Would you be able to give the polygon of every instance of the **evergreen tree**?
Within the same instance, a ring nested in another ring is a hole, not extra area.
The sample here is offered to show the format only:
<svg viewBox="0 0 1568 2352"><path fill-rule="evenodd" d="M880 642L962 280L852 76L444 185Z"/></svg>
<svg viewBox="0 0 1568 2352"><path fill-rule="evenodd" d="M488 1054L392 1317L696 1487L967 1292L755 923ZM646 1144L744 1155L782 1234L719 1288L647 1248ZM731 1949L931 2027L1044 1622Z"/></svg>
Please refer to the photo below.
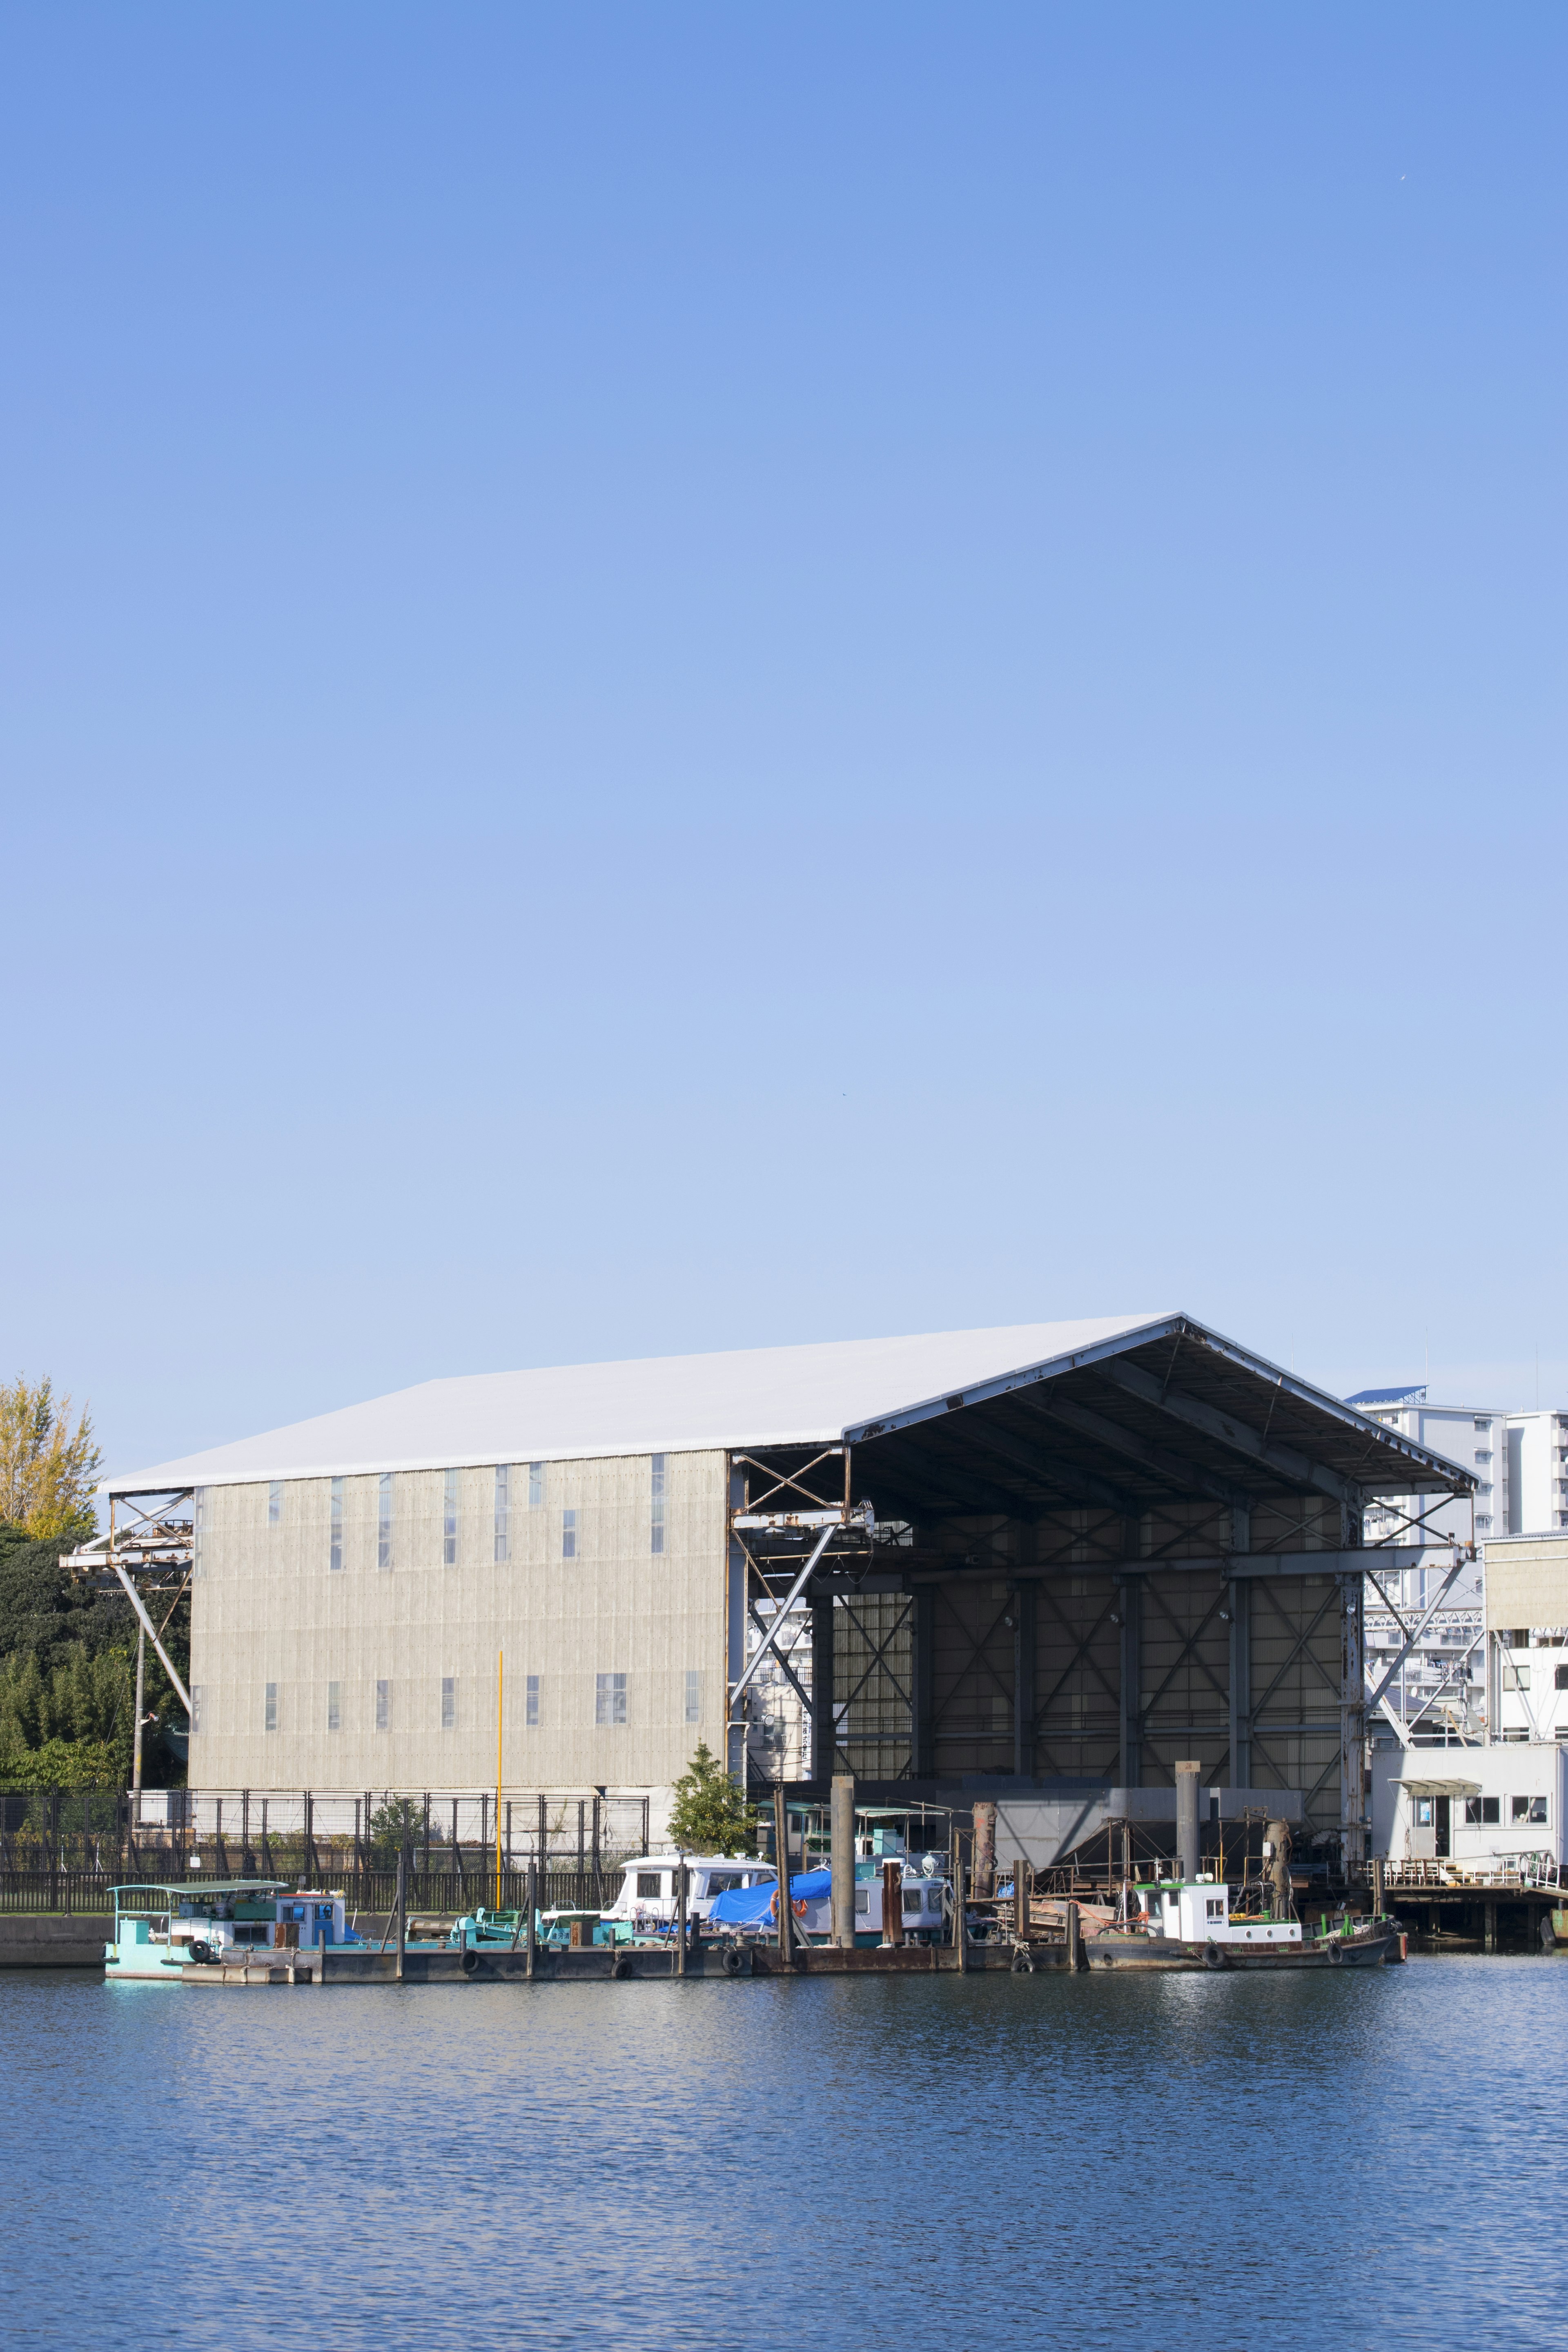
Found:
<svg viewBox="0 0 1568 2352"><path fill-rule="evenodd" d="M757 1814L705 1743L700 1740L687 1773L675 1783L675 1801L669 1818L669 1834L677 1845L689 1852L728 1855L754 1853Z"/></svg>

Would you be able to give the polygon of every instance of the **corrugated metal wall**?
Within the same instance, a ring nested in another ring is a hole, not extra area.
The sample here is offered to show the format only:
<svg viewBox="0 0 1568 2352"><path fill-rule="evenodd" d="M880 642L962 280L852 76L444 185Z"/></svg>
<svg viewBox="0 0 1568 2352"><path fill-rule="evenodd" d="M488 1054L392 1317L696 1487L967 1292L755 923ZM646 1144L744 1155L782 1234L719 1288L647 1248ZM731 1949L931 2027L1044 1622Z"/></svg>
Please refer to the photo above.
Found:
<svg viewBox="0 0 1568 2352"><path fill-rule="evenodd" d="M838 1765L868 1779L1016 1772L1138 1785L1171 1784L1177 1759L1197 1758L1205 1785L1301 1789L1310 1832L1337 1832L1341 1824L1342 1692L1347 1596L1338 1574L1226 1575L1216 1567L1179 1568L1180 1559L1212 1559L1242 1536L1224 1509L1198 1504L1127 1523L1113 1514L1074 1510L1026 1525L997 1519L946 1522L920 1535L923 1558L910 1594L845 1595L834 1604L834 1676ZM1293 1502L1251 1515L1251 1551L1339 1550L1339 1505ZM963 1572L930 1574L931 1549L948 1549Z"/></svg>
<svg viewBox="0 0 1568 2352"><path fill-rule="evenodd" d="M497 1759L497 1652L505 1646L504 1777L516 1787L666 1786L684 1769L700 1738L722 1753L726 1706L724 1454L705 1452L667 1457L662 1550L653 1552L650 1457L545 1464L531 1507L528 1465L510 1465L506 1559L496 1560L494 1469L458 1473L456 1560L447 1563L445 1473L397 1473L390 1487L390 1566L379 1567L383 1496L375 1475L341 1481L341 1569L331 1569L331 1481L287 1482L274 1525L267 1483L205 1490L200 1572L193 1585L192 1684L201 1714L189 1764L192 1786L247 1789L494 1788ZM624 1692L604 1710L625 1720L600 1722L599 1675L625 1675ZM529 1722L529 1677L535 1677L537 1723ZM575 1514L567 1554L566 1513Z"/></svg>

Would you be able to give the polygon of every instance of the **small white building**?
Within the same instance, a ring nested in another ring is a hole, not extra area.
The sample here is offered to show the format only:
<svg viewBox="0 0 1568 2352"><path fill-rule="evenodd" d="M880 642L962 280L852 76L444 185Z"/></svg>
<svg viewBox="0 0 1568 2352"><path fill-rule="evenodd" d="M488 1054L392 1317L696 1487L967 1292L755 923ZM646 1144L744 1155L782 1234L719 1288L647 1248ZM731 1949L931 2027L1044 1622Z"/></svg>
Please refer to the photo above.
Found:
<svg viewBox="0 0 1568 2352"><path fill-rule="evenodd" d="M1390 1862L1450 1862L1462 1869L1486 1873L1543 1856L1555 1864L1563 1861L1563 1825L1568 1795L1568 1749L1554 1740L1502 1744L1436 1752L1384 1748L1374 1751L1371 1853Z"/></svg>

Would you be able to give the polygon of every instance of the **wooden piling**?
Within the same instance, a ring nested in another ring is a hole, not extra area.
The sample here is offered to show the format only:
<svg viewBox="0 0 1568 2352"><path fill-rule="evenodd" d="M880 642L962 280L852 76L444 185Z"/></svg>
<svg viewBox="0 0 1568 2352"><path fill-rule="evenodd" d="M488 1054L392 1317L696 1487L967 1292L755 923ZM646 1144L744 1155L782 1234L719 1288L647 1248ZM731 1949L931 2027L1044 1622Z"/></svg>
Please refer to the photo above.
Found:
<svg viewBox="0 0 1568 2352"><path fill-rule="evenodd" d="M835 1775L832 1780L830 1806L831 1925L833 1944L839 1948L853 1948L855 1934L855 1899L854 1780L852 1775Z"/></svg>
<svg viewBox="0 0 1568 2352"><path fill-rule="evenodd" d="M687 1938L688 1871L683 1857L678 1863L676 1874L677 1906L677 1948L675 1961L675 1974L683 1978L687 1972Z"/></svg>
<svg viewBox="0 0 1568 2352"><path fill-rule="evenodd" d="M778 1949L782 1967L792 1965L795 1941L791 1897L787 1825L787 1809L784 1785L780 1781L774 1788L774 1832L775 1856L778 1871Z"/></svg>
<svg viewBox="0 0 1568 2352"><path fill-rule="evenodd" d="M405 1822L399 1852L396 1889L397 1935L395 1969L395 1981L404 1981L406 1931L407 1829Z"/></svg>
<svg viewBox="0 0 1568 2352"><path fill-rule="evenodd" d="M1082 1964L1080 1919L1079 1906L1076 1901L1068 1900L1066 1906L1067 1960L1069 1972L1076 1972Z"/></svg>
<svg viewBox="0 0 1568 2352"><path fill-rule="evenodd" d="M539 1866L537 1860L531 1860L528 1866L525 1976L531 1980L536 1973L537 1937L536 1909Z"/></svg>
<svg viewBox="0 0 1568 2352"><path fill-rule="evenodd" d="M980 1801L973 1807L973 1884L976 1899L988 1900L994 1893L996 1806L994 1801Z"/></svg>
<svg viewBox="0 0 1568 2352"><path fill-rule="evenodd" d="M901 1948L904 1942L902 1904L902 1874L900 1864L892 1858L884 1859L882 1869L882 1942L885 1947Z"/></svg>
<svg viewBox="0 0 1568 2352"><path fill-rule="evenodd" d="M965 1920L965 1866L962 1859L955 1859L952 1868L952 1889L954 1908L953 1937L956 1968L960 1973L967 1972L968 1963L967 1933Z"/></svg>
<svg viewBox="0 0 1568 2352"><path fill-rule="evenodd" d="M1030 1865L1020 1854L1014 1864L1014 1932L1018 1938L1027 1939L1030 1927Z"/></svg>

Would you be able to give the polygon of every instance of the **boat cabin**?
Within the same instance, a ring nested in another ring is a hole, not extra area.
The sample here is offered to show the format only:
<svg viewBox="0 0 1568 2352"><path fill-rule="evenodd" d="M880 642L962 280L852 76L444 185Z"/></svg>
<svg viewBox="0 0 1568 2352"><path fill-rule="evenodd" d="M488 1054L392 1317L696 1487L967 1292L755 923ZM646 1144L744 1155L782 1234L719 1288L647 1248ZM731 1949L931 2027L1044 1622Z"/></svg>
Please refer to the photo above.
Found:
<svg viewBox="0 0 1568 2352"><path fill-rule="evenodd" d="M142 1980L176 1978L186 1965L218 1961L233 1951L299 1949L361 1942L345 1917L344 1897L325 1890L288 1889L276 1881L239 1881L158 1886L141 1882L114 1888L114 1936L105 1947L106 1975Z"/></svg>
<svg viewBox="0 0 1568 2352"><path fill-rule="evenodd" d="M1251 1915L1231 1913L1228 1885L1201 1874L1193 1882L1175 1880L1140 1884L1135 1889L1151 1937L1192 1943L1269 1944L1300 1944L1303 1938L1300 1924L1294 1920L1276 1921Z"/></svg>
<svg viewBox="0 0 1568 2352"><path fill-rule="evenodd" d="M634 1858L626 1864L623 1884L616 1901L601 1914L605 1920L627 1923L635 1934L652 1933L674 1922L678 1915L677 1874L683 1857L668 1852ZM773 1864L747 1856L686 1855L684 1859L688 1874L688 1916L706 1920L715 1899L726 1893L775 1884L777 1874Z"/></svg>

